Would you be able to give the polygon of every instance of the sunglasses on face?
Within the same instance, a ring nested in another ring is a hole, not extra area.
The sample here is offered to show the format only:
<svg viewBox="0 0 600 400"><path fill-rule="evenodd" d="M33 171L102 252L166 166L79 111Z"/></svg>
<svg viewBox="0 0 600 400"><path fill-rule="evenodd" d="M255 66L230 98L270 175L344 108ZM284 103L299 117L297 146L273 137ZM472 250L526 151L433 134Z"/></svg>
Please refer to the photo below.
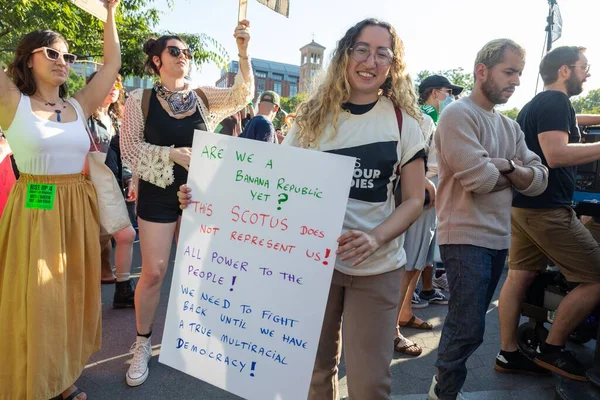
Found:
<svg viewBox="0 0 600 400"><path fill-rule="evenodd" d="M123 89L123 86L121 82L117 81L116 81L113 86L116 90L120 90L119 91Z"/></svg>
<svg viewBox="0 0 600 400"><path fill-rule="evenodd" d="M41 47L34 50L32 54L39 52L43 52L47 59L52 61L57 61L61 56L66 64L71 64L75 63L77 56L73 54L67 53L63 53L54 49L47 47Z"/></svg>
<svg viewBox="0 0 600 400"><path fill-rule="evenodd" d="M192 59L192 55L189 49L181 49L175 46L167 46L167 50L170 55L177 58L179 57L182 52L186 59L190 60Z"/></svg>

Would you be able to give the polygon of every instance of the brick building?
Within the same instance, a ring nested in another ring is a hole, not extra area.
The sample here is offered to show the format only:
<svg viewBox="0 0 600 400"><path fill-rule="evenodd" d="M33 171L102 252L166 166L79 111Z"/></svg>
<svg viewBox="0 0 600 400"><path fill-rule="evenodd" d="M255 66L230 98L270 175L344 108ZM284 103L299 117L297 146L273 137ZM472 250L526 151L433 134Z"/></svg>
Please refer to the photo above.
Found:
<svg viewBox="0 0 600 400"><path fill-rule="evenodd" d="M283 97L295 97L299 92L306 91L310 87L309 81L314 75L314 71L322 69L323 65L323 59L324 47L312 41L311 43L301 48L301 64L300 66L253 58L251 61L254 74L255 86L255 102L263 91L268 90L274 91ZM227 65L227 70L223 69L221 72L221 76L216 83L216 87L229 87L233 86L235 75L238 73L239 65L238 61L232 61Z"/></svg>

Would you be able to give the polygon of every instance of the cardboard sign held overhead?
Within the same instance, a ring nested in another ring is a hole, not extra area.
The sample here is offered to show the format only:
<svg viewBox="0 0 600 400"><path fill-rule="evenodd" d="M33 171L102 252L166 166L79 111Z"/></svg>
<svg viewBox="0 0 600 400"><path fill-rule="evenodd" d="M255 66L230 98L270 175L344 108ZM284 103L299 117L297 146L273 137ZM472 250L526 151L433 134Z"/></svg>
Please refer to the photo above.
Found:
<svg viewBox="0 0 600 400"><path fill-rule="evenodd" d="M256 0L260 3L264 5L278 13L286 17L289 17L289 0Z"/></svg>
<svg viewBox="0 0 600 400"><path fill-rule="evenodd" d="M105 0L71 0L71 2L80 8L89 13L103 22L106 23L108 15L107 5Z"/></svg>
<svg viewBox="0 0 600 400"><path fill-rule="evenodd" d="M247 17L247 4L248 0L240 0L239 2L238 21L238 22L241 21L245 20Z"/></svg>

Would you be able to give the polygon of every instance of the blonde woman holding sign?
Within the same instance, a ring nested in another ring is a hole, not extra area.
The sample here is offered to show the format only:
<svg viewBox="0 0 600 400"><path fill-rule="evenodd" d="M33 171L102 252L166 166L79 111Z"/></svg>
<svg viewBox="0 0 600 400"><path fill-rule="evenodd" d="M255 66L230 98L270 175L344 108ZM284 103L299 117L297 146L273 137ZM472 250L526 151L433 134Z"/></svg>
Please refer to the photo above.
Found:
<svg viewBox="0 0 600 400"><path fill-rule="evenodd" d="M160 290L167 269L173 238L177 238L181 216L177 195L178 186L187 181L194 130L214 131L220 121L243 108L252 99L254 92L253 76L247 49L250 38L248 21L242 20L233 32L238 46L240 71L232 88L201 87L193 90L185 80L191 66L192 54L186 44L178 36L165 36L147 41L143 49L147 55L146 69L160 78L152 90L140 90L132 92L126 104L121 139L121 148L124 164L131 168L134 174L139 180L137 207L138 222L142 260L142 274L136 287L135 300L137 339L132 347L133 359L126 375L128 386L138 386L145 382L149 373L148 363L152 354L150 338L152 333L152 325L160 297Z"/></svg>
<svg viewBox="0 0 600 400"><path fill-rule="evenodd" d="M73 385L80 375L90 355L99 349L101 344L101 323L99 222L97 198L93 185L81 172L91 143L85 128L86 119L103 103L105 95L114 83L121 65L120 48L114 17L119 0L108 1L109 16L104 31L104 65L94 80L71 98L66 100L66 83L70 68L76 57L68 52L68 44L62 36L52 31L34 31L24 36L17 47L15 56L6 73L0 70L0 125L4 128L21 175L11 193L0 224L0 350L3 360L0 364L0 399L51 399L85 400L88 396ZM75 107L79 103L85 115L78 114Z"/></svg>
<svg viewBox="0 0 600 400"><path fill-rule="evenodd" d="M391 388L390 364L393 354L392 342L396 325L402 267L407 261L402 245L403 234L421 214L425 188L424 151L425 145L419 122L421 118L411 81L406 72L403 44L391 25L374 19L367 19L350 28L338 43L324 82L308 101L299 106L295 122L282 144L355 157L357 159L342 233L338 240L337 258L325 313L309 395L309 400L333 400L339 398L337 376L341 351L343 318L343 341L350 399L389 400ZM402 174L402 204L395 209L393 189L398 173ZM181 186L179 194L181 207L185 208L191 199L189 187Z"/></svg>

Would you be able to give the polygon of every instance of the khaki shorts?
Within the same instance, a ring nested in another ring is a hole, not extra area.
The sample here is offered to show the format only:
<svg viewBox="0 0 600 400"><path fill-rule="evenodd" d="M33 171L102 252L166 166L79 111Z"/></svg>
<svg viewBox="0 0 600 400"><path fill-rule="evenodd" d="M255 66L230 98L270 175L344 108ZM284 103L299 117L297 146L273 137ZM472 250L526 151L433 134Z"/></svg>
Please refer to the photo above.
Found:
<svg viewBox="0 0 600 400"><path fill-rule="evenodd" d="M511 212L511 247L509 251L509 268L513 270L540 271L545 270L549 259L556 265L569 282L577 283L586 282L600 282L600 247L597 240L600 239L600 225L592 220L584 226L579 220L573 210L567 207L552 209L527 209L512 207Z"/></svg>

